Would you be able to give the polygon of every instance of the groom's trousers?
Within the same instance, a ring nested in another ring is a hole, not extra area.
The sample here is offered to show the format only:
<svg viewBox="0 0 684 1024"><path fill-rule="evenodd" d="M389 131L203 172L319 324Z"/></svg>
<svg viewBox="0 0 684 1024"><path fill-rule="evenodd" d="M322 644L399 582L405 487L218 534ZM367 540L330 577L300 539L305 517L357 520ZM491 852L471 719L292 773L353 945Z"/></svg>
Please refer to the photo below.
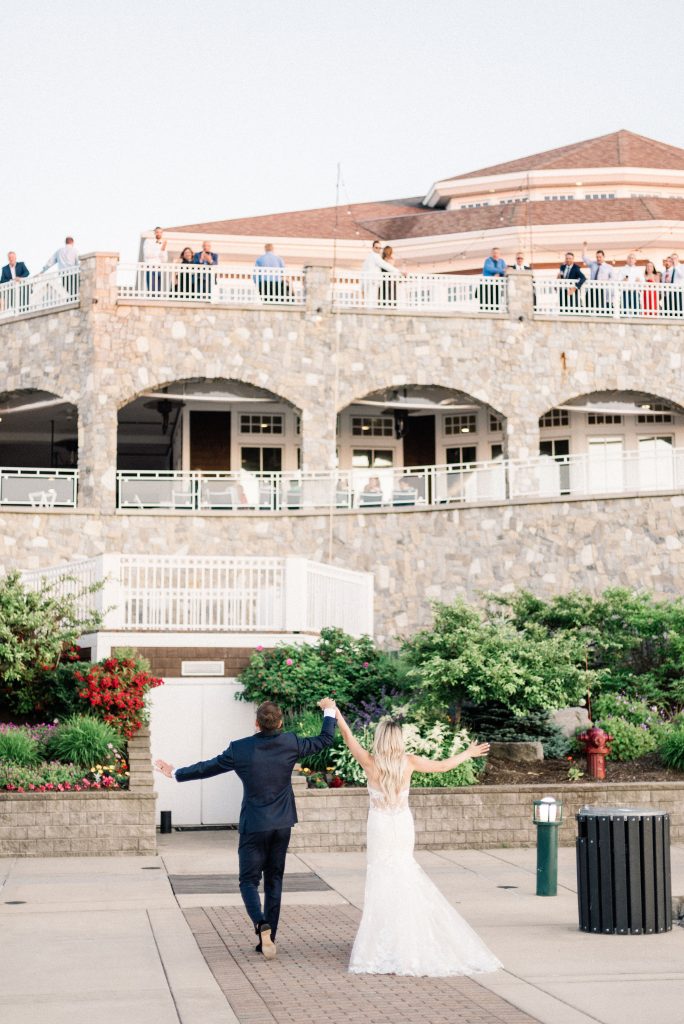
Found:
<svg viewBox="0 0 684 1024"><path fill-rule="evenodd" d="M290 839L291 827L278 829L240 834L238 851L239 859L239 885L243 901L248 914L255 925L265 921L271 926L272 938L276 933L279 919L283 876L287 851ZM264 907L262 911L259 889L262 873L264 880Z"/></svg>

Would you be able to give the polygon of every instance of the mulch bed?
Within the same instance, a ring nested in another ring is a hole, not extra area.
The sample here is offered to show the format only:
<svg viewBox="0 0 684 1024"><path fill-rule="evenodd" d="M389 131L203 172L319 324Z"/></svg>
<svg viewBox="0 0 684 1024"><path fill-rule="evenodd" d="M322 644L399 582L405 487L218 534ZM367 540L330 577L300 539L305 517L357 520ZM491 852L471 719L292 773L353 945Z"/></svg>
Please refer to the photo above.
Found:
<svg viewBox="0 0 684 1024"><path fill-rule="evenodd" d="M567 769L572 765L577 765L585 774L577 783L590 783L595 781L586 774L586 759L578 756L571 762L567 760L547 760L539 762L520 762L491 757L487 761L484 777L479 781L482 785L504 785L569 782ZM659 760L657 754L651 753L630 762L607 761L606 770L606 782L626 783L655 781L670 782L684 782L684 773L665 768Z"/></svg>

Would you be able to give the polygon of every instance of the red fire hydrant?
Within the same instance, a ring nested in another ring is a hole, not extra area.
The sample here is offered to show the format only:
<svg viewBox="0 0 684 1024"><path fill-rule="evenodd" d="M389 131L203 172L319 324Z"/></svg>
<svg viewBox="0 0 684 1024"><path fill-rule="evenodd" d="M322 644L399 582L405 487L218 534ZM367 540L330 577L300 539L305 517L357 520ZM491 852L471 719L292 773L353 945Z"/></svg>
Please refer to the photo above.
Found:
<svg viewBox="0 0 684 1024"><path fill-rule="evenodd" d="M588 773L593 779L604 780L606 776L605 759L611 753L610 744L614 737L600 728L595 726L579 735L578 739L584 743Z"/></svg>

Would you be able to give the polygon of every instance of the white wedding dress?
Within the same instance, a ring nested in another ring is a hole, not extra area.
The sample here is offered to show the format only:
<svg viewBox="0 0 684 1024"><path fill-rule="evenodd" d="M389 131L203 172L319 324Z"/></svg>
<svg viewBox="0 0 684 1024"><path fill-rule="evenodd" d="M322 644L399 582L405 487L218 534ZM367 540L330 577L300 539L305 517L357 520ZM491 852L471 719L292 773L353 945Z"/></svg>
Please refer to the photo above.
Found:
<svg viewBox="0 0 684 1024"><path fill-rule="evenodd" d="M409 789L402 790L396 807L388 807L383 793L369 786L370 802L367 833L367 872L363 914L350 959L349 972L358 973L443 977L496 971L502 965L443 896L414 859L414 821L408 802Z"/></svg>

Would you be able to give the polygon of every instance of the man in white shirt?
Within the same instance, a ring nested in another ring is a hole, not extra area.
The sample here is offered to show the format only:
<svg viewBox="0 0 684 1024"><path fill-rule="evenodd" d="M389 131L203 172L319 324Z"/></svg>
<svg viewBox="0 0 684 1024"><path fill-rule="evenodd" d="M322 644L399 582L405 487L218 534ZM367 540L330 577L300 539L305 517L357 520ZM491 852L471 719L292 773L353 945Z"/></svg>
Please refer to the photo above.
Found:
<svg viewBox="0 0 684 1024"><path fill-rule="evenodd" d="M167 240L163 238L163 229L158 225L154 230L154 236L146 239L143 244L143 260L146 264L157 265L165 264L168 260L167 245ZM162 276L161 271L152 271L148 270L146 273L146 286L149 291L159 291L161 288L161 280Z"/></svg>
<svg viewBox="0 0 684 1024"><path fill-rule="evenodd" d="M587 242L585 240L583 247L582 260L589 270L589 277L585 297L587 308L603 315L610 312L610 302L613 293L606 283L613 280L613 268L605 260L605 254L603 250L596 250L596 260L588 259L586 251Z"/></svg>
<svg viewBox="0 0 684 1024"><path fill-rule="evenodd" d="M641 309L641 297L643 293L643 286L644 276L642 268L637 267L636 254L632 252L627 255L625 265L615 269L614 276L617 281L635 285L634 289L623 286L621 300L623 310L628 312Z"/></svg>
<svg viewBox="0 0 684 1024"><path fill-rule="evenodd" d="M72 236L66 236L64 247L58 248L42 268L42 272L46 271L52 266L56 265L61 274L62 285L69 295L74 295L76 291L76 276L74 272L79 267L79 255Z"/></svg>
<svg viewBox="0 0 684 1024"><path fill-rule="evenodd" d="M524 252L517 252L515 258L514 264L508 266L507 271L508 273L518 271L529 271L531 267L525 264Z"/></svg>
<svg viewBox="0 0 684 1024"><path fill-rule="evenodd" d="M374 307L378 305L379 297L379 283L382 278L383 270L396 276L401 273L394 264L390 263L382 258L382 243L378 240L374 240L372 244L372 250L365 259L361 268L362 280L362 288L366 306Z"/></svg>

